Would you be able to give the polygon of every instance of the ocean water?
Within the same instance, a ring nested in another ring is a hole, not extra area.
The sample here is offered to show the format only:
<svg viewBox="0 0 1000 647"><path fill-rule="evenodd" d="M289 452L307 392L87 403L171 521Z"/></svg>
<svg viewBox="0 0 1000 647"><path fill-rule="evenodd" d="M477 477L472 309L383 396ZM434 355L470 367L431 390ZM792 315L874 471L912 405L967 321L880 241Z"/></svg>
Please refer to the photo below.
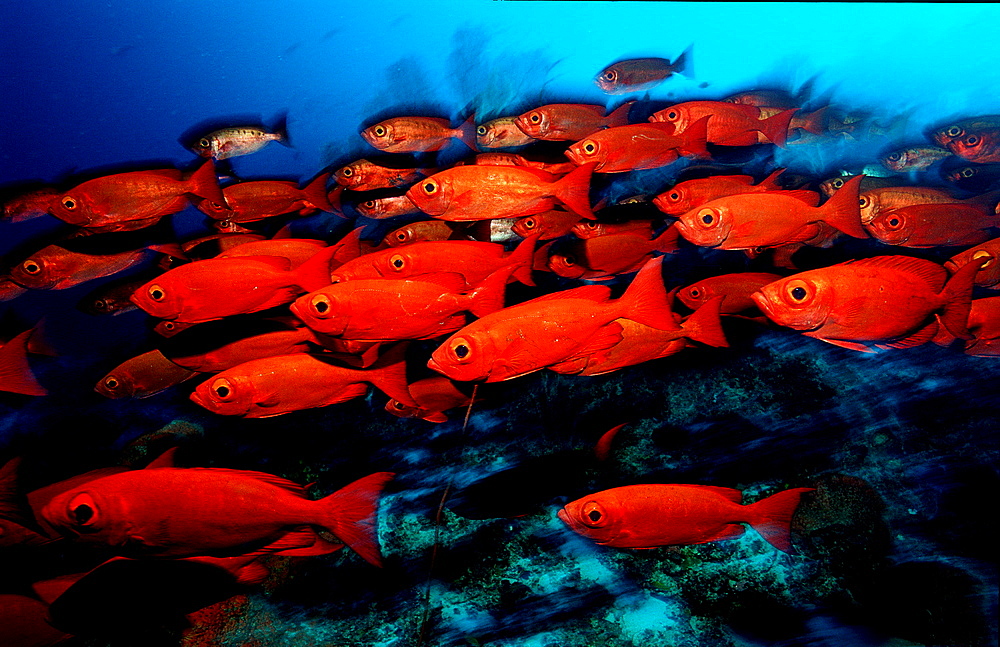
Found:
<svg viewBox="0 0 1000 647"><path fill-rule="evenodd" d="M254 421L215 415L189 401L200 376L147 398L110 400L93 389L112 368L160 343L145 312L90 316L77 305L110 277L65 290L36 290L0 304L0 337L7 339L41 321L57 356L31 356L31 366L49 396L0 395L0 463L20 455L20 487L27 492L99 467L142 464L174 445L179 466L255 470L278 475L325 495L373 471L396 472L380 503L379 537L386 564L378 570L347 549L328 556L271 559L266 583L234 588L211 570L176 570L170 559L99 578L52 606L52 621L79 645L568 646L976 646L997 644L996 516L1000 362L933 345L864 355L781 330L727 321L728 348L700 347L601 377L564 376L545 371L481 389L466 421L458 410L441 424L389 416L381 391L338 405ZM357 133L380 119L415 113L460 120L474 111L479 123L550 102L616 105L630 98L658 107L760 88L799 91L893 127L887 137L792 146L732 163L761 177L778 166L819 180L872 162L889 147L926 142L925 129L961 117L1000 113L1000 54L990 36L1000 11L992 4L537 2L168 2L17 3L0 1L0 189L5 197L44 186L67 186L107 173L150 168L194 168L199 159L178 141L207 123L286 120L291 143L231 159L227 172L242 179L305 180L374 152ZM561 505L591 492L634 483L688 483L736 488L751 502L790 487L816 487L793 521L793 552L780 554L750 529L737 540L643 550L603 548L569 531L555 515ZM31 549L0 549L0 593L25 593L32 583L89 570L110 555L65 542ZM592 82L599 70L620 59L676 56L691 47L692 70L634 97L610 97ZM668 289L712 273L753 267L741 253L686 250L663 261ZM0 223L0 253L9 268L63 232L56 218ZM353 217L323 214L291 222L292 234L333 241L360 224L373 239L385 228ZM660 172L641 172L602 183L606 196L659 192L671 182ZM165 219L178 241L211 232L194 207ZM603 432L624 422L608 460L595 461L592 449ZM427 375L420 362L436 345L421 341L410 348L411 375ZM942 261L952 252L910 249L908 253ZM460 144L438 157L442 167L461 158ZM836 248L817 261L846 258L853 248ZM216 614L185 615L213 602Z"/></svg>

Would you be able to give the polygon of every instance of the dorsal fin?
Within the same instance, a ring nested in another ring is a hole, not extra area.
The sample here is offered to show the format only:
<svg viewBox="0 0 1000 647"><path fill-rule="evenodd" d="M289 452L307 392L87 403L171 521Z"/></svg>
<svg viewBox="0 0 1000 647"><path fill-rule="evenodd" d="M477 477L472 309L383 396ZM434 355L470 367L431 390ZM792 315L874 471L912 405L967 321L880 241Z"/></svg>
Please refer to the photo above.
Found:
<svg viewBox="0 0 1000 647"><path fill-rule="evenodd" d="M948 273L944 267L932 261L915 257L903 256L879 256L865 259L860 259L848 262L854 265L860 265L880 267L912 273L926 281L935 293L939 293L943 288L948 278Z"/></svg>

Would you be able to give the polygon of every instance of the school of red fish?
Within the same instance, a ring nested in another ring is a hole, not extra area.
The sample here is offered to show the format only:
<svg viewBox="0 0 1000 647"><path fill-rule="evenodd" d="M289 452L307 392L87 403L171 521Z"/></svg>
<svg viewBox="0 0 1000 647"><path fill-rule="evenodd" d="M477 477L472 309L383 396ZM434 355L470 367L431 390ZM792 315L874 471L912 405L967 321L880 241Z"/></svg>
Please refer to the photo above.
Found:
<svg viewBox="0 0 1000 647"><path fill-rule="evenodd" d="M782 91L751 90L713 100L678 101L637 120L648 100L635 98L677 73L684 74L690 51L675 59L624 60L601 71L593 81L610 96L633 96L619 107L554 103L479 124L468 114L457 127L442 117L411 115L392 117L359 131L379 163L360 158L320 172L303 186L276 180L220 181L215 162L256 152L272 141L290 145L284 129L237 124L199 137L191 150L205 159L190 170L167 168L102 175L67 187L47 187L17 195L4 203L3 219L56 218L74 227L71 233L11 262L0 295L7 302L31 290L59 290L122 274L89 298L86 310L98 317L138 308L157 321L154 348L113 368L93 387L106 398L144 398L195 380L190 400L219 415L261 419L365 397L371 385L389 397L387 413L444 423L448 410L471 405L473 385L511 380L542 370L577 376L599 375L703 347L727 347L726 319L738 318L868 354L934 343L979 357L1000 356L1000 297L977 296L999 288L1000 115L973 116L938 125L927 132L929 142L898 147L870 117ZM393 474L376 472L317 502L302 487L266 473L174 466L168 455L144 469L85 475L28 495L30 510L17 513L35 521L4 532L3 541L48 542L60 538L105 544L122 558L220 559L240 580L255 581L254 558L267 554L320 555L348 546L373 565L382 564L374 526L379 494ZM784 491L751 505L740 505L739 491L705 485L662 484L614 488L568 503L558 515L571 530L602 545L628 549L699 543L739 536L747 523L781 551L791 550L788 525L805 487ZM882 139L889 153L871 163L884 172L806 179L773 167L756 177L721 161L727 152ZM664 264L683 247L743 254L769 270L710 276L690 285L664 285ZM352 210L372 220L401 219L380 241L364 240L360 223L337 241L262 233L269 226L325 212L350 219ZM0 390L42 398L48 392L31 371L30 355L47 353L41 326L20 333L0 348ZM630 200L592 199L597 185L634 172L678 164L687 178ZM198 239L133 243L135 235L194 205L218 232ZM799 272L794 259L803 248L831 249L859 239L870 244L862 257ZM437 152L467 151L465 160L437 169ZM947 249L951 259L942 264L910 252ZM13 481L14 463L3 469L5 493ZM626 289L613 297L615 280L631 275ZM510 285L533 297L511 302ZM418 341L437 346L420 357Z"/></svg>

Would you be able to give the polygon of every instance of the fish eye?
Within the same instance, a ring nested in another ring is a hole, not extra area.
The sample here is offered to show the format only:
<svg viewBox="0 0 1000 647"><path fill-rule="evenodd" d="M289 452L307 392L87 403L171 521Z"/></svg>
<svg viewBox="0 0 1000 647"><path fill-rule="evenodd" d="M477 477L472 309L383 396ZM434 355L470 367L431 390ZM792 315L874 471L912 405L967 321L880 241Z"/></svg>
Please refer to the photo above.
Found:
<svg viewBox="0 0 1000 647"><path fill-rule="evenodd" d="M889 228L895 229L901 226L902 222L898 217L894 217L887 219L886 223Z"/></svg>
<svg viewBox="0 0 1000 647"><path fill-rule="evenodd" d="M92 525L97 519L98 508L92 497L88 494L82 493L72 498L68 506L68 510L75 525L86 526Z"/></svg>
<svg viewBox="0 0 1000 647"><path fill-rule="evenodd" d="M350 167L346 167L341 170L341 175L346 178L346 177L350 177L353 173L352 169Z"/></svg>
<svg viewBox="0 0 1000 647"><path fill-rule="evenodd" d="M716 220L715 213L711 210L703 210L698 213L698 217L701 223L706 226L712 226L716 224Z"/></svg>
<svg viewBox="0 0 1000 647"><path fill-rule="evenodd" d="M615 81L617 78L617 72L613 70L608 70L603 75L604 80L609 81Z"/></svg>
<svg viewBox="0 0 1000 647"><path fill-rule="evenodd" d="M589 501L581 507L581 519L584 524L591 527L602 527L607 521L605 512L600 504L595 501Z"/></svg>
<svg viewBox="0 0 1000 647"><path fill-rule="evenodd" d="M120 385L119 380L113 376L108 376L104 381L104 386L108 389L113 391L117 389Z"/></svg>
<svg viewBox="0 0 1000 647"><path fill-rule="evenodd" d="M591 221L587 221L589 222L584 223L585 228L592 229L590 230L595 230L599 229L600 225L599 223Z"/></svg>
<svg viewBox="0 0 1000 647"><path fill-rule="evenodd" d="M975 135L971 135L964 139L964 143L968 146L973 146L977 145L980 141L979 137Z"/></svg>
<svg viewBox="0 0 1000 647"><path fill-rule="evenodd" d="M672 121L677 119L678 115L677 111L670 110L666 115L667 119Z"/></svg>
<svg viewBox="0 0 1000 647"><path fill-rule="evenodd" d="M435 181L426 181L422 186L423 191L428 195L432 195L437 192L438 186Z"/></svg>
<svg viewBox="0 0 1000 647"><path fill-rule="evenodd" d="M321 317L328 316L333 308L333 305L329 297L323 294L317 294L309 301L314 315Z"/></svg>
<svg viewBox="0 0 1000 647"><path fill-rule="evenodd" d="M69 210L73 210L77 207L77 203L75 199L70 196L67 196L62 199L61 204L65 209Z"/></svg>
<svg viewBox="0 0 1000 647"><path fill-rule="evenodd" d="M481 136L485 136L486 135L488 131L485 125L480 125L477 129L477 135Z"/></svg>
<svg viewBox="0 0 1000 647"><path fill-rule="evenodd" d="M667 195L669 200L674 201L674 202L679 201L681 197L679 192L678 191L674 191Z"/></svg>
<svg viewBox="0 0 1000 647"><path fill-rule="evenodd" d="M575 257L574 257L570 255L560 257L563 259L565 265L568 266L574 266L576 263Z"/></svg>
<svg viewBox="0 0 1000 647"><path fill-rule="evenodd" d="M958 172L960 176L966 178L972 177L975 173L974 169L970 167L967 167Z"/></svg>
<svg viewBox="0 0 1000 647"><path fill-rule="evenodd" d="M169 331L167 332L173 331L176 327L174 323L169 321L163 321L161 324L164 330Z"/></svg>
<svg viewBox="0 0 1000 647"><path fill-rule="evenodd" d="M696 299L700 298L701 294L701 293L700 289L696 287L691 287L693 288L690 288L688 293L690 297Z"/></svg>
<svg viewBox="0 0 1000 647"><path fill-rule="evenodd" d="M22 269L30 275L34 275L39 273L42 269L41 265L30 258L22 263Z"/></svg>
<svg viewBox="0 0 1000 647"><path fill-rule="evenodd" d="M408 238L409 237L407 233L408 232L397 232L395 236L397 240L401 242L405 242Z"/></svg>
<svg viewBox="0 0 1000 647"><path fill-rule="evenodd" d="M396 271L400 271L404 269L406 265L405 258L403 255L397 254L390 257L389 262L392 269Z"/></svg>
<svg viewBox="0 0 1000 647"><path fill-rule="evenodd" d="M945 134L950 137L959 137L964 132L961 128L957 126L953 126L946 130Z"/></svg>
<svg viewBox="0 0 1000 647"><path fill-rule="evenodd" d="M166 294L164 290L157 284L153 284L147 291L148 296L154 301L159 302L165 298Z"/></svg>
<svg viewBox="0 0 1000 647"><path fill-rule="evenodd" d="M453 340L449 348L454 358L461 362L465 362L471 360L471 349L468 341L460 337Z"/></svg>
<svg viewBox="0 0 1000 647"><path fill-rule="evenodd" d="M373 131L376 136L381 137L385 136L386 134L386 129L382 126L377 126Z"/></svg>
<svg viewBox="0 0 1000 647"><path fill-rule="evenodd" d="M93 304L93 308L97 310L102 310L100 311L108 310L111 306L103 299L97 299Z"/></svg>
<svg viewBox="0 0 1000 647"><path fill-rule="evenodd" d="M406 409L406 405L396 400L391 400L391 405L394 409L398 411L402 411Z"/></svg>
<svg viewBox="0 0 1000 647"><path fill-rule="evenodd" d="M839 178L838 178L834 180L832 184L834 188L838 189L843 187L845 183L843 179Z"/></svg>
<svg viewBox="0 0 1000 647"><path fill-rule="evenodd" d="M859 199L859 204L861 208L866 208L870 205L871 201L869 197L870 196L861 196Z"/></svg>
<svg viewBox="0 0 1000 647"><path fill-rule="evenodd" d="M584 143L581 147L584 153L588 154L593 154L596 152L597 148L594 142L588 140L588 141Z"/></svg>
<svg viewBox="0 0 1000 647"><path fill-rule="evenodd" d="M793 304L804 304L810 297L810 292L808 284L800 280L795 280L788 283L786 289L786 293Z"/></svg>
<svg viewBox="0 0 1000 647"><path fill-rule="evenodd" d="M224 378L218 378L212 383L211 388L212 393L220 400L224 401L231 398L234 390L230 382Z"/></svg>
<svg viewBox="0 0 1000 647"><path fill-rule="evenodd" d="M540 114L536 112L532 112L529 117L530 121L535 124L540 123L541 119L541 118Z"/></svg>
<svg viewBox="0 0 1000 647"><path fill-rule="evenodd" d="M526 229L532 229L536 226L536 222L534 218L530 217L525 218L523 222Z"/></svg>
<svg viewBox="0 0 1000 647"><path fill-rule="evenodd" d="M988 259L986 262L981 264L980 269L985 269L993 264L994 256L989 252L985 250L980 250L973 254L972 259L974 261L982 259Z"/></svg>
<svg viewBox="0 0 1000 647"><path fill-rule="evenodd" d="M375 209L376 205L376 201L372 200L368 200L370 201L363 202L361 206L367 209Z"/></svg>
<svg viewBox="0 0 1000 647"><path fill-rule="evenodd" d="M887 156L888 161L892 162L896 162L902 159L902 153L897 152L891 154Z"/></svg>

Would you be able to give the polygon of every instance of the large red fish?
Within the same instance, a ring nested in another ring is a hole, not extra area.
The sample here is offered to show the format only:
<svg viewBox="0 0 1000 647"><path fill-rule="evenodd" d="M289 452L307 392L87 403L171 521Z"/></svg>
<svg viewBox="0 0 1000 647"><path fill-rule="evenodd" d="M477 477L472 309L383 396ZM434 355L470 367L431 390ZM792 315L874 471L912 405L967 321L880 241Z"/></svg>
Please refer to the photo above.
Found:
<svg viewBox="0 0 1000 647"><path fill-rule="evenodd" d="M785 169L779 169L754 186L752 176L744 175L714 176L683 181L656 196L652 202L660 211L668 215L679 216L709 201L730 195L746 193L752 193L783 190L776 179ZM811 206L817 206L818 196L811 202Z"/></svg>
<svg viewBox="0 0 1000 647"><path fill-rule="evenodd" d="M788 553L791 549L790 530L791 520L803 494L811 492L814 488L795 488L779 492L753 504L741 505L742 493L738 490L714 486L679 484L647 484L618 487L594 493L571 502L558 512L559 518L575 532L601 545L619 548L652 548L660 546L697 544L740 537L744 532L743 523L748 524L773 546Z"/></svg>
<svg viewBox="0 0 1000 647"><path fill-rule="evenodd" d="M635 102L631 101L622 105L606 116L604 106L581 104L550 104L539 107L522 114L516 118L516 125L524 133L537 140L561 141L578 141L602 129L626 125L630 109Z"/></svg>
<svg viewBox="0 0 1000 647"><path fill-rule="evenodd" d="M251 471L216 468L186 468L152 467L100 477L55 496L40 512L46 523L75 540L103 544L119 554L150 557L226 556L290 552L310 545L316 538L310 527L323 528L375 566L382 565L375 527L379 494L394 474L380 471L358 480L320 500L310 500L301 486L273 475Z"/></svg>
<svg viewBox="0 0 1000 647"><path fill-rule="evenodd" d="M657 168L670 164L681 157L704 157L708 155L705 145L707 119L703 118L682 132L671 124L652 123L625 125L598 131L571 145L565 154L573 162L580 165L595 163L594 172L605 173L619 173L637 170Z"/></svg>
<svg viewBox="0 0 1000 647"><path fill-rule="evenodd" d="M902 256L885 256L850 261L828 267L802 272L764 286L751 297L761 310L776 323L798 330L803 334L841 347L864 352L873 352L871 346L882 348L908 348L931 341L938 332L939 322L956 337L969 338L966 326L970 305L973 283L979 265L973 262L965 266L949 279L947 271L936 263L924 259Z"/></svg>
<svg viewBox="0 0 1000 647"><path fill-rule="evenodd" d="M515 166L458 166L442 171L411 187L405 194L420 210L442 220L459 221L520 217L550 210L559 202L583 217L594 219L589 200L590 179L593 171L593 165L585 165L558 179L550 173L530 168Z"/></svg>
<svg viewBox="0 0 1000 647"><path fill-rule="evenodd" d="M366 395L369 383L374 385L391 397L410 405L415 405L407 390L406 365L401 352L394 349L380 359L380 365L364 370L339 366L323 355L303 353L252 360L222 372L199 385L190 396L194 402L217 414L255 418L271 417L305 409L328 406Z"/></svg>
<svg viewBox="0 0 1000 647"><path fill-rule="evenodd" d="M610 288L602 286L587 286L554 293L512 306L485 316L457 331L432 353L428 366L454 380L495 382L512 379L560 363L578 354L595 353L612 347L622 339L619 330L606 325L619 318L626 318L660 329L671 329L676 327L662 282L660 259L653 259L642 269L620 299L609 299Z"/></svg>
<svg viewBox="0 0 1000 647"><path fill-rule="evenodd" d="M295 212L304 215L311 215L323 211L333 213L336 209L327 198L326 183L331 174L322 173L305 187L300 189L295 182L271 180L262 180L236 183L226 187L223 191L226 202L220 203L210 200L204 200L198 203L198 209L215 220L245 223Z"/></svg>
<svg viewBox="0 0 1000 647"><path fill-rule="evenodd" d="M719 101L691 101L677 104L657 112L650 117L651 122L673 123L679 135L704 118L708 118L706 139L710 143L731 146L746 146L762 143L773 143L783 148L795 109L790 109L768 117L762 117L762 108Z"/></svg>
<svg viewBox="0 0 1000 647"><path fill-rule="evenodd" d="M858 202L858 188L862 175L851 180L821 207L813 207L795 195L799 191L731 195L708 202L685 213L676 224L682 236L696 245L733 250L775 247L788 244L812 241L828 233L822 225L828 225L855 238L868 238L868 234L861 225Z"/></svg>
<svg viewBox="0 0 1000 647"><path fill-rule="evenodd" d="M993 163L1000 162L1000 115L986 115L962 120L933 132L932 137L938 144L947 148L955 155L976 163Z"/></svg>
<svg viewBox="0 0 1000 647"><path fill-rule="evenodd" d="M170 270L141 287L130 297L133 303L152 316L182 323L199 323L237 314L256 312L289 302L300 294L329 284L330 261L339 251L336 244L323 249L295 270L288 259L276 256L243 256L199 260Z"/></svg>
<svg viewBox="0 0 1000 647"><path fill-rule="evenodd" d="M661 58L642 58L622 60L606 67L593 80L604 93L618 95L649 90L657 86L675 73L682 73L686 76L691 76L690 65L691 48L689 47L673 61Z"/></svg>
<svg viewBox="0 0 1000 647"><path fill-rule="evenodd" d="M226 201L215 174L213 162L207 161L187 178L183 180L181 171L173 169L138 171L109 175L84 182L64 193L52 202L51 213L65 222L82 227L110 230L132 230L152 225L164 216L179 212L187 208L190 194L225 206Z"/></svg>
<svg viewBox="0 0 1000 647"><path fill-rule="evenodd" d="M416 116L395 117L378 123L363 130L360 135L373 147L388 152L414 152L439 151L449 144L452 139L457 139L473 150L476 149L474 116L470 116L459 128L451 128L448 119Z"/></svg>

